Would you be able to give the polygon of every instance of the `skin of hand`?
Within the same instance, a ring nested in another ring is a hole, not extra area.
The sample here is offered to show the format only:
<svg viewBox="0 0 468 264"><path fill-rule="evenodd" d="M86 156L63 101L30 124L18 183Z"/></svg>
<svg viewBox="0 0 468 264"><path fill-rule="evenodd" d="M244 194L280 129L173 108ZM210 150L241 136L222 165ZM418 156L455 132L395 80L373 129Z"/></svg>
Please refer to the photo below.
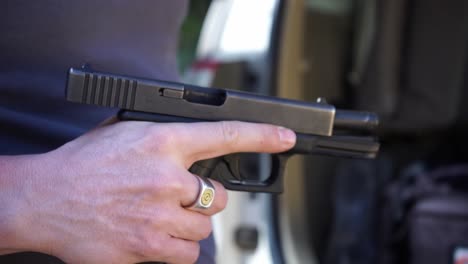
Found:
<svg viewBox="0 0 468 264"><path fill-rule="evenodd" d="M295 145L295 134L291 130L271 125L230 121L184 124L180 123L160 124L146 122L126 121L101 126L53 151L44 154L0 157L0 241L0 254L23 251L36 251L54 255L69 263L134 263L146 261L161 261L169 263L193 263L199 255L199 242L211 233L211 216L225 208L228 194L222 185L212 180L216 190L215 200L210 210L194 211L184 208L195 200L199 188L197 179L187 170L194 162L235 152L282 152Z"/></svg>

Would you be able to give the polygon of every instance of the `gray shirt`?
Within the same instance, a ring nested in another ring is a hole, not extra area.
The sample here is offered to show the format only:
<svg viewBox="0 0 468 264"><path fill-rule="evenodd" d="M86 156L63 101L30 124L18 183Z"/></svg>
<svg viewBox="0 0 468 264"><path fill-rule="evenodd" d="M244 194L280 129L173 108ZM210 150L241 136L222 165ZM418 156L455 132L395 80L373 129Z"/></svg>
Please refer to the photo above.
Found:
<svg viewBox="0 0 468 264"><path fill-rule="evenodd" d="M177 80L176 54L178 43L178 32L187 8L187 0L172 0L168 1L156 0L81 0L77 1L61 0L6 0L1 3L0 18L0 155L40 153L54 149L80 135L115 113L116 109L107 109L91 106L69 103L64 98L67 69L87 64L95 70L141 77L169 80ZM31 263L53 263L47 257L34 254L16 254L8 257L0 257L1 263L15 263L27 261ZM203 244L202 256L212 257L214 249L212 239Z"/></svg>
<svg viewBox="0 0 468 264"><path fill-rule="evenodd" d="M69 67L79 67L86 63L96 70L142 77L177 80L176 56L179 28L186 11L186 0L161 1L155 0L141 0L137 1L125 0L82 0L78 1L58 0L7 0L1 2L0 15L0 154L15 154L44 152L57 147L85 132L115 112L107 109L69 103L64 100L66 74Z"/></svg>

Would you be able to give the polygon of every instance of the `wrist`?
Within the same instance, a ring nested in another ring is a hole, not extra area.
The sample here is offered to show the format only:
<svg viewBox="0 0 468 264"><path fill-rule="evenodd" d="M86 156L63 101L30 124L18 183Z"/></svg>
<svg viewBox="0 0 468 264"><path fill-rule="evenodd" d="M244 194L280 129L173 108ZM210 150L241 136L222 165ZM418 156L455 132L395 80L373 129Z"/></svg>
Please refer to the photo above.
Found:
<svg viewBox="0 0 468 264"><path fill-rule="evenodd" d="M38 205L34 195L35 184L37 186L37 179L40 179L43 171L47 166L44 162L43 156L47 154L42 154L38 155L6 156L0 156L0 238L0 254L4 254L25 251L36 251L51 254L47 241L52 234L48 232L44 232L43 227L40 222L40 216L36 214Z"/></svg>
<svg viewBox="0 0 468 264"><path fill-rule="evenodd" d="M2 156L0 159L0 237L5 238L0 240L0 248L3 253L9 253L21 251L25 249L20 237L18 235L19 231L24 224L24 219L21 208L23 207L21 200L24 195L24 182L26 181L29 168L27 156Z"/></svg>

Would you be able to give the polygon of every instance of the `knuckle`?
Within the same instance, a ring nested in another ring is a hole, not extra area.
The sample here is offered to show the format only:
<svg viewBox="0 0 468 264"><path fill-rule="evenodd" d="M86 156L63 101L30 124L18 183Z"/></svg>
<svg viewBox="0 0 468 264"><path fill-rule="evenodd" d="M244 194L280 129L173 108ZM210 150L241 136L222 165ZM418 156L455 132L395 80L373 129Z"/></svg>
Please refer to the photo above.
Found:
<svg viewBox="0 0 468 264"><path fill-rule="evenodd" d="M184 184L182 180L181 181L181 177L176 174L175 174L165 178L167 178L164 185L162 188L166 192L171 195L178 194L184 192Z"/></svg>
<svg viewBox="0 0 468 264"><path fill-rule="evenodd" d="M164 247L165 243L164 239L160 238L152 238L148 239L144 245L142 245L143 249L143 255L147 257L158 256L162 255L164 252Z"/></svg>
<svg viewBox="0 0 468 264"><path fill-rule="evenodd" d="M172 165L165 164L164 168L160 168L158 171L158 176L156 177L149 176L148 178L147 184L150 188L150 192L158 197L165 199L172 199L185 192L186 191L186 187L181 175L182 174L179 169L175 169Z"/></svg>
<svg viewBox="0 0 468 264"><path fill-rule="evenodd" d="M205 217L202 224L200 226L200 230L199 228L200 233L200 237L199 240L202 240L208 238L212 231L212 227L211 220L208 218L210 217Z"/></svg>
<svg viewBox="0 0 468 264"><path fill-rule="evenodd" d="M221 123L221 127L223 138L224 141L227 146L233 146L238 142L239 136L239 128L240 123L235 121L222 121Z"/></svg>
<svg viewBox="0 0 468 264"><path fill-rule="evenodd" d="M175 224L180 224L181 220L177 217L175 217L174 210L167 206L167 207L163 209L158 212L158 216L155 216L156 221L158 222L156 227L167 232L173 228Z"/></svg>
<svg viewBox="0 0 468 264"><path fill-rule="evenodd" d="M190 263L194 263L198 260L200 253L200 247L199 243L195 242L193 243L191 243L191 245L189 249L187 249L188 255L188 262Z"/></svg>
<svg viewBox="0 0 468 264"><path fill-rule="evenodd" d="M215 200L212 206L212 207L216 213L222 210L226 207L228 199L228 193L227 191L221 183L215 180L211 179L209 179L212 183L214 187L216 192L215 196Z"/></svg>
<svg viewBox="0 0 468 264"><path fill-rule="evenodd" d="M216 191L216 201L214 204L216 212L222 211L226 206L227 205L228 195L226 190L220 184L217 186ZM221 187L217 187L219 186L221 186Z"/></svg>
<svg viewBox="0 0 468 264"><path fill-rule="evenodd" d="M267 152L271 151L279 146L281 146L281 142L278 130L276 127L269 125L264 125L262 124L259 128L258 132L258 136L256 138L256 143L255 141L256 147L257 147L263 151L267 151Z"/></svg>
<svg viewBox="0 0 468 264"><path fill-rule="evenodd" d="M139 231L135 240L131 244L131 252L139 258L149 258L153 256L159 256L163 251L164 244L164 240L161 234L156 234L152 232L146 228L139 228Z"/></svg>
<svg viewBox="0 0 468 264"><path fill-rule="evenodd" d="M157 125L153 125L148 128L149 131L146 134L146 139L144 142L145 145L150 146L160 151L165 151L169 150L174 146L175 142L175 138L174 133L172 133L167 129L165 129L161 126Z"/></svg>
<svg viewBox="0 0 468 264"><path fill-rule="evenodd" d="M278 127L270 126L269 124L268 129L268 133L267 137L271 139L271 140L275 142L279 142L281 141L280 136L279 129Z"/></svg>
<svg viewBox="0 0 468 264"><path fill-rule="evenodd" d="M278 130L276 127L268 125L264 126L263 126L262 132L261 135L261 139L262 143L275 143L280 142L280 140Z"/></svg>

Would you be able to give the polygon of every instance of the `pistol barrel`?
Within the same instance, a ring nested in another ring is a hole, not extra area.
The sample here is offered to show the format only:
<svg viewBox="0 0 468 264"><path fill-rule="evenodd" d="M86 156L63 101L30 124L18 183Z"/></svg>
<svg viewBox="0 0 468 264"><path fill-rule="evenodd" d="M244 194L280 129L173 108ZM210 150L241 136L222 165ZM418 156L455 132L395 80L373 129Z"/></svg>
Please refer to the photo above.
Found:
<svg viewBox="0 0 468 264"><path fill-rule="evenodd" d="M379 121L378 122L378 117L375 113L343 110L337 110L335 114L334 125L334 129L346 129L357 130L372 131L376 129L378 125Z"/></svg>

